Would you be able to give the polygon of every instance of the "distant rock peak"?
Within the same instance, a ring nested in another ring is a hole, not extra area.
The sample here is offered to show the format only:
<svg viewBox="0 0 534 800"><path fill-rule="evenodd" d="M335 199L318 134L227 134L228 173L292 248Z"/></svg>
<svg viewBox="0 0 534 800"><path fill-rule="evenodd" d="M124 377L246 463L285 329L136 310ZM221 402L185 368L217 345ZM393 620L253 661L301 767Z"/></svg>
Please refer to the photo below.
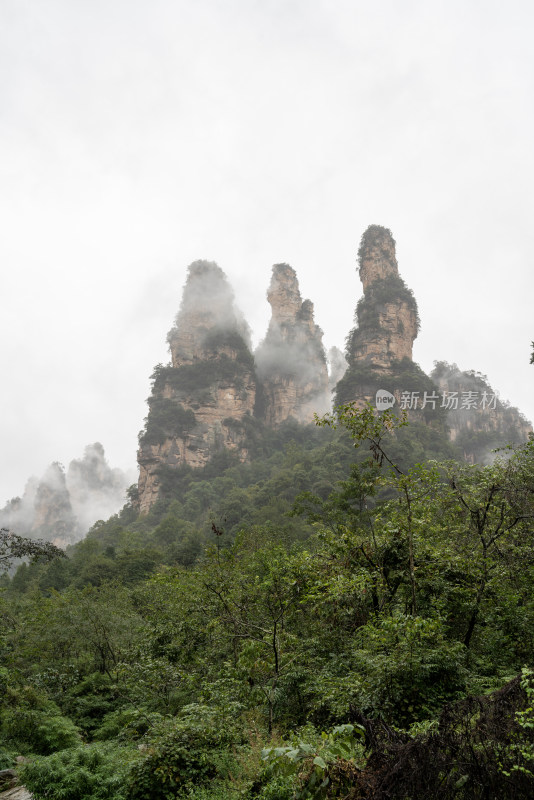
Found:
<svg viewBox="0 0 534 800"><path fill-rule="evenodd" d="M347 358L350 364L364 362L384 371L389 370L393 363L406 359L412 360L413 344L418 332L419 324L417 304L413 295L400 276L396 257L395 242L389 229L372 224L363 234L358 253L359 273L364 293L356 308L357 326L349 336L347 347Z"/></svg>
<svg viewBox="0 0 534 800"><path fill-rule="evenodd" d="M233 291L224 272L216 263L207 261L195 261L189 267L181 304L174 326L167 335L174 367L204 359L206 350L215 343L220 334L233 332L241 337L250 348L250 330L243 316L236 306Z"/></svg>
<svg viewBox="0 0 534 800"><path fill-rule="evenodd" d="M296 271L289 265L285 263L273 265L271 282L267 294L268 301L271 306L272 315L270 327L287 322L294 323L303 306Z"/></svg>
<svg viewBox="0 0 534 800"><path fill-rule="evenodd" d="M168 336L172 362L170 366L159 365L154 372L152 392L144 431L140 434L140 447L138 452L139 474L139 507L142 512L147 512L159 496L161 469L166 468L175 469L183 465L198 468L203 466L221 449L233 450L243 462L248 456L245 433L246 419L253 415L256 404L256 377L253 357L250 351L250 332L243 316L235 304L234 293L223 270L213 262L197 261L189 266L181 304L175 323Z"/></svg>
<svg viewBox="0 0 534 800"><path fill-rule="evenodd" d="M314 413L323 413L331 407L326 357L322 341L323 332L314 320L314 307L309 299L302 301L296 271L287 264L277 264L273 266L271 281L267 295L272 311L271 318L266 336L257 349L255 355L258 374L261 381L265 402L265 421L270 425L277 425L290 417L304 423L312 422Z"/></svg>
<svg viewBox="0 0 534 800"><path fill-rule="evenodd" d="M71 460L66 473L59 461L51 463L39 479L33 477L28 480L23 495L8 502L0 512L0 524L9 528L20 535L46 539L63 548L79 540L97 520L106 519L121 508L125 501L128 486L132 483L133 477L119 469L111 469L106 460L103 446L97 442L86 447L82 458Z"/></svg>

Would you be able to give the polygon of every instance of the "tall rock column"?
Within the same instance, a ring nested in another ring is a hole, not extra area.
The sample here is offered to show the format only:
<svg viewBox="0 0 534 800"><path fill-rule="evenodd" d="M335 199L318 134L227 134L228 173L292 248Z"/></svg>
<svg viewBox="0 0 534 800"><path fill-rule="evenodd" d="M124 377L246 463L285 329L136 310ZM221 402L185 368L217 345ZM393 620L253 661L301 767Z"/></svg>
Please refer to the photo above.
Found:
<svg viewBox="0 0 534 800"><path fill-rule="evenodd" d="M148 400L149 410L144 431L140 434L139 465L139 506L141 512L147 512L160 494L162 471L184 465L203 467L214 453L224 448L235 451L242 461L247 458L245 427L247 419L254 413L256 390L254 362L249 346L249 330L244 318L235 306L233 293L222 270L213 262L197 261L190 265L181 306L174 326L168 336L172 359L171 365L157 367L153 375L152 394Z"/></svg>
<svg viewBox="0 0 534 800"><path fill-rule="evenodd" d="M394 241L390 230L373 224L364 232L358 253L359 261L359 273L364 293L356 308L357 327L351 335L348 345L348 356L349 364L362 360L382 370L389 370L393 362L406 358L412 360L413 343L418 333L418 318L417 305L412 293L406 286L399 274Z"/></svg>
<svg viewBox="0 0 534 800"><path fill-rule="evenodd" d="M363 233L358 253L359 273L364 292L356 307L356 326L348 336L346 353L348 369L336 387L336 404L357 401L374 401L375 392L380 388L395 392L398 400L403 390L418 390L431 389L433 384L412 359L413 343L418 333L419 321L416 300L400 276L396 257L395 242L390 231L382 226L372 225Z"/></svg>
<svg viewBox="0 0 534 800"><path fill-rule="evenodd" d="M313 305L309 300L302 301L295 269L286 264L278 264L273 267L272 278L267 296L272 309L272 315L266 336L255 353L258 377L262 385L263 416L267 425L276 425L291 417L302 423L312 422L314 413L322 414L331 408L326 358L322 342L322 330L315 324Z"/></svg>

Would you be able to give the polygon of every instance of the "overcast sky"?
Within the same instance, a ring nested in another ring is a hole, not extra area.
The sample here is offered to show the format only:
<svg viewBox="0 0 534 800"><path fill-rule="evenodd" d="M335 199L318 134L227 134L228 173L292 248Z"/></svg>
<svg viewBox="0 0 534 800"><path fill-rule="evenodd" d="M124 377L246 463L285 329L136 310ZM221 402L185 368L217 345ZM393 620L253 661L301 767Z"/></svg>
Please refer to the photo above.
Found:
<svg viewBox="0 0 534 800"><path fill-rule="evenodd" d="M0 503L22 492L26 479L56 459L66 464L92 442L101 441L112 466L133 467L154 364L168 360L165 338L179 306L187 265L199 257L216 261L228 275L257 343L265 333L270 313L265 296L273 263L284 261L296 268L303 296L312 299L326 346L343 346L362 289L355 268L360 235L372 222L392 229L401 273L418 300L422 325L413 356L427 372L441 358L485 373L500 395L534 419L534 366L529 366L533 294L533 3L485 0L105 0L0 0L0 80L1 450Z"/></svg>

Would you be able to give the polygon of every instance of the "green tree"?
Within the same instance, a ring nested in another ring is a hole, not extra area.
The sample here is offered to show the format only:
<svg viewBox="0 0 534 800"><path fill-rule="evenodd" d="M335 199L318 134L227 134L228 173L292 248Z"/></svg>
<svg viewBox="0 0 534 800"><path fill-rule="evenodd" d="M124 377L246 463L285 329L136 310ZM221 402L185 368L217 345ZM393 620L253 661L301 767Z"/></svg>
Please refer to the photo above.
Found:
<svg viewBox="0 0 534 800"><path fill-rule="evenodd" d="M65 553L62 550L51 543L41 540L34 540L19 536L5 528L0 528L0 570L7 570L12 564L15 559L24 558L50 560L59 557L65 557Z"/></svg>

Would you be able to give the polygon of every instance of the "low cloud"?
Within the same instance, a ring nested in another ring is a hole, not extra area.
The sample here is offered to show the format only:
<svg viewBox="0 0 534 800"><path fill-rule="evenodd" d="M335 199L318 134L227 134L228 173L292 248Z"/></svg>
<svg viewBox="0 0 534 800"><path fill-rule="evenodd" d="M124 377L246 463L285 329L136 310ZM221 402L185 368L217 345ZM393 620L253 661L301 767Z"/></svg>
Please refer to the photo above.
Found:
<svg viewBox="0 0 534 800"><path fill-rule="evenodd" d="M40 478L32 477L28 480L22 496L11 499L0 512L0 524L19 534L33 538L42 538L62 546L66 546L81 539L97 520L106 519L120 510L126 501L126 489L137 479L133 471L114 470L107 464L103 446L97 442L86 447L82 458L71 461L66 472L63 466L57 462L52 463Z"/></svg>

